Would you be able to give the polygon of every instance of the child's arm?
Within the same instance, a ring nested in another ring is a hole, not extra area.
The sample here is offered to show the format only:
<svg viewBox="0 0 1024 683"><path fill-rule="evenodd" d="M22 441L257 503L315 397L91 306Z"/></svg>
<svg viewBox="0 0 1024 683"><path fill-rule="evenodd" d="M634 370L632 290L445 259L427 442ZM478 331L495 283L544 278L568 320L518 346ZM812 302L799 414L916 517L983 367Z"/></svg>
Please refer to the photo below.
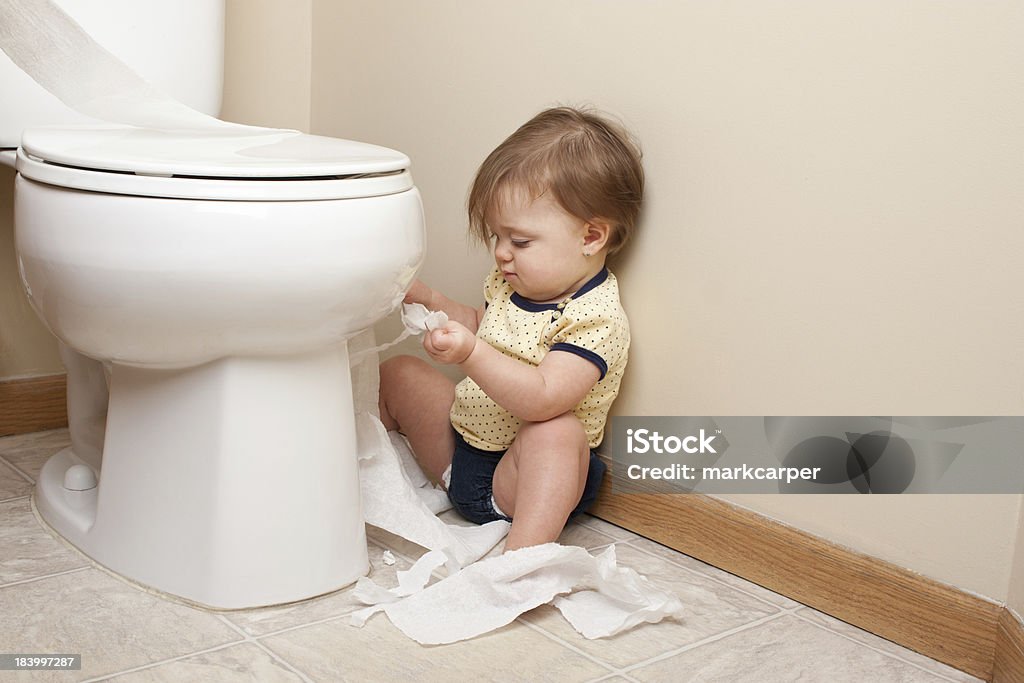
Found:
<svg viewBox="0 0 1024 683"><path fill-rule="evenodd" d="M463 325L475 334L478 328L484 312L484 308L475 309L469 306L452 300L416 279L404 298L404 303L419 303L425 306L430 311L443 311L449 319L457 321Z"/></svg>
<svg viewBox="0 0 1024 683"><path fill-rule="evenodd" d="M596 365L575 354L563 352L549 352L538 367L533 366L505 355L485 342L480 340L464 326L450 322L447 326L427 333L424 337L424 346L430 356L438 362L458 364L494 401L520 419L531 422L546 421L571 410L578 405L600 378L600 371Z"/></svg>

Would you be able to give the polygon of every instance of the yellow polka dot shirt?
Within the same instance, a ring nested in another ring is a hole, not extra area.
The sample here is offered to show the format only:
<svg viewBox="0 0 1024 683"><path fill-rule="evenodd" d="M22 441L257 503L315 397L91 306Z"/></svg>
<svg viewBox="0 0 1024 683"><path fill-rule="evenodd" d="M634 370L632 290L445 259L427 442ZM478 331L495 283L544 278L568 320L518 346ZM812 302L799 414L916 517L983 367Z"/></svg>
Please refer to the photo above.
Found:
<svg viewBox="0 0 1024 683"><path fill-rule="evenodd" d="M595 364L600 371L600 379L573 411L584 425L591 449L600 444L610 407L617 394L627 361L630 338L628 320L620 304L617 280L606 268L585 284L573 295L560 303L538 304L517 295L496 267L484 282L486 310L476 336L507 355L534 366L538 366L549 351L573 353ZM468 376L456 386L455 400L450 415L453 426L470 445L484 450L503 451L510 447L521 425L521 421L496 403Z"/></svg>

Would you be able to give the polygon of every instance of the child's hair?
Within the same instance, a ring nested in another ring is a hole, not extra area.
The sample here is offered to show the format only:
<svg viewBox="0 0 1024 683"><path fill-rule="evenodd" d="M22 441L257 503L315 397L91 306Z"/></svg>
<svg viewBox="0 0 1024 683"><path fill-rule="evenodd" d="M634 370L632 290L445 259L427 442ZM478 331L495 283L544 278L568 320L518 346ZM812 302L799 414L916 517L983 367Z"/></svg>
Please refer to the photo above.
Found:
<svg viewBox="0 0 1024 683"><path fill-rule="evenodd" d="M500 202L509 200L515 191L527 191L534 199L549 190L560 206L570 214L584 220L601 219L612 226L608 242L609 255L621 249L635 230L643 195L644 178L640 148L624 128L593 112L569 107L556 107L541 112L514 132L487 157L478 170L468 198L470 233L485 243L490 239L484 215Z"/></svg>

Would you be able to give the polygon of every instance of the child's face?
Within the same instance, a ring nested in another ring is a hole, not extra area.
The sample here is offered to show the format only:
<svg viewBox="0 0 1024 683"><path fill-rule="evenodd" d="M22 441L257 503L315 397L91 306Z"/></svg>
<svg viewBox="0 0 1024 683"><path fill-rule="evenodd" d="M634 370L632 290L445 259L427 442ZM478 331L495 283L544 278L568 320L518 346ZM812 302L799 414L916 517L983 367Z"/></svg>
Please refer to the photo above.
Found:
<svg viewBox="0 0 1024 683"><path fill-rule="evenodd" d="M486 218L491 237L495 260L505 279L518 294L534 302L545 303L560 301L580 288L603 266L603 254L596 254L588 258L583 255L589 227L587 222L569 214L547 193L534 199L524 192L515 192L488 213Z"/></svg>

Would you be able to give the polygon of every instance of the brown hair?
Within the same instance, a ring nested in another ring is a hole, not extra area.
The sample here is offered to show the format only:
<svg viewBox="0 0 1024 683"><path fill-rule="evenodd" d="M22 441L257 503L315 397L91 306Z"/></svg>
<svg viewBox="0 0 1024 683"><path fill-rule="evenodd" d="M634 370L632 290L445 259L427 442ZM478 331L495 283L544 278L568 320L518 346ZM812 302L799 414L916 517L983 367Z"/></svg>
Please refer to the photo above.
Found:
<svg viewBox="0 0 1024 683"><path fill-rule="evenodd" d="M580 219L608 221L612 228L608 243L609 255L621 249L635 230L643 195L644 178L639 147L624 128L593 112L569 107L556 107L541 112L514 132L487 157L478 170L468 197L470 233L485 243L490 239L484 216L489 210L518 190L525 190L536 198L548 190L564 210Z"/></svg>

